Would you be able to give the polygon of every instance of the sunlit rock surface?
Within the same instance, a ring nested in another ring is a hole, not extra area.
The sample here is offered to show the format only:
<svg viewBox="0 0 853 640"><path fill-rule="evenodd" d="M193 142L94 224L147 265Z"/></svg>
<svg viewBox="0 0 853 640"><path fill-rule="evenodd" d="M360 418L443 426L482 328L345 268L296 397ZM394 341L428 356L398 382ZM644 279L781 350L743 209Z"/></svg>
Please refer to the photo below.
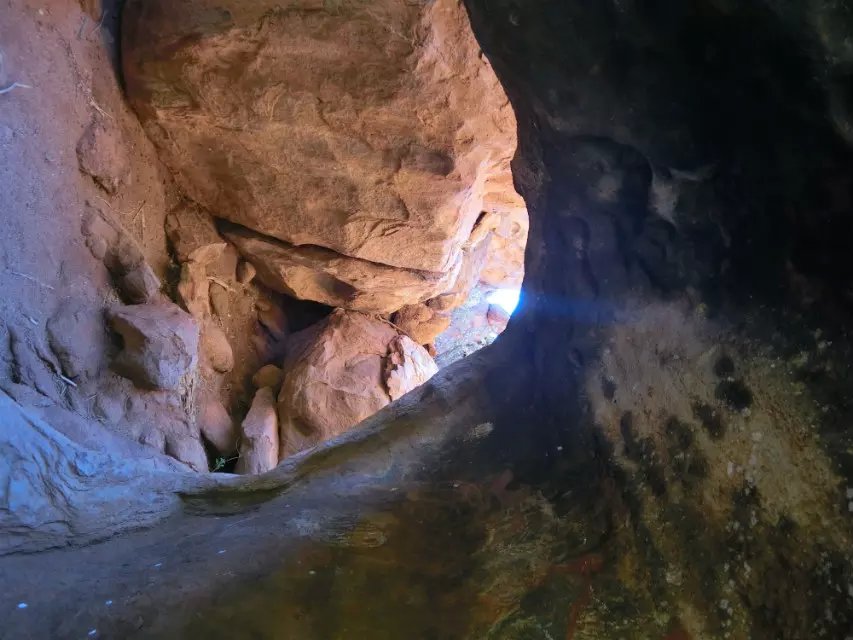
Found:
<svg viewBox="0 0 853 640"><path fill-rule="evenodd" d="M336 310L327 319L292 337L288 344L288 354L283 367L283 381L278 397L281 458L292 455L343 433L395 400L429 380L437 370L436 364L426 351L388 322L356 312Z"/></svg>
<svg viewBox="0 0 853 640"><path fill-rule="evenodd" d="M485 204L520 206L509 179L509 161L515 146L515 121L505 96L472 35L462 5L450 0L426 3L298 1L281 9L280 3L225 0L194 0L177 4L164 1L129 2L124 17L123 62L129 97L185 193L214 214L294 245L317 245L354 258L409 269L437 272L450 271Z"/></svg>

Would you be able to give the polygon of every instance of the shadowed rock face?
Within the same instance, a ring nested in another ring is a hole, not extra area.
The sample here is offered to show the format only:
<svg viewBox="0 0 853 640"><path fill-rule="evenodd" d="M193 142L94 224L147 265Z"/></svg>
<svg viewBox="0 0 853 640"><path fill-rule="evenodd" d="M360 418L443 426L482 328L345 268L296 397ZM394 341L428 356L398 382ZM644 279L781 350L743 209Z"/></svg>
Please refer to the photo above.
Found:
<svg viewBox="0 0 853 640"><path fill-rule="evenodd" d="M601 606L591 604L569 624L569 637L843 637L853 619L853 598L843 590L851 577L849 503L851 475L850 389L847 374L850 263L841 237L849 237L853 188L848 176L853 154L846 143L845 108L839 109L837 78L849 76L849 61L839 33L851 33L851 14L834 3L740 5L708 1L667 8L634 3L492 2L468 1L474 29L513 103L519 123L520 151L513 164L517 183L532 217L526 268L527 313L508 330L518 339L526 327L536 386L532 403L542 441L531 450L592 447L602 466L600 492L613 527L601 546L614 554L593 582ZM508 439L530 406L500 422L496 430ZM632 601L632 613L614 615L613 604ZM756 576L756 567L777 578L772 586Z"/></svg>
<svg viewBox="0 0 853 640"><path fill-rule="evenodd" d="M31 534L28 550L92 540L93 526L101 537L176 515L145 532L81 550L3 559L8 579L0 604L8 612L27 598L38 615L15 620L23 635L85 635L90 629L123 637L455 638L501 640L532 638L844 638L853 624L850 499L853 480L848 323L850 273L845 251L851 204L843 97L837 83L847 77L845 39L853 30L837 2L742 4L708 0L666 10L648 4L467 0L471 23L516 109L520 135L514 173L531 214L524 303L499 343L447 369L337 442L297 457L262 478L161 481L170 472L141 471L160 481L133 488L135 497L146 491L159 511L143 515L105 510L97 492L63 490L64 505L52 505L40 521L63 523L43 539ZM67 463L80 452L59 446L49 455L66 487L87 470ZM13 472L31 487L43 482L24 457ZM56 441L49 429L20 430L3 432ZM20 533L39 524L8 520Z"/></svg>

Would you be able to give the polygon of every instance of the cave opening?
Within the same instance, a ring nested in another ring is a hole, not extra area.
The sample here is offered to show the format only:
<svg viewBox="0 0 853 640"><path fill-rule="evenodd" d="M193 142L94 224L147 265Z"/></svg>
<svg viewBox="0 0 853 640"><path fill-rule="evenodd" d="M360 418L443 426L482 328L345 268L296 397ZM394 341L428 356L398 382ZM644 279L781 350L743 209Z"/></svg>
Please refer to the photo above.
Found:
<svg viewBox="0 0 853 640"><path fill-rule="evenodd" d="M853 488L849 252L853 199L849 88L853 12L840 2L744 3L704 0L675 7L656 3L487 0L397 2L353 0L131 0L116 2L10 0L0 12L0 198L3 210L0 392L0 608L9 637L386 639L843 638L853 629Z"/></svg>

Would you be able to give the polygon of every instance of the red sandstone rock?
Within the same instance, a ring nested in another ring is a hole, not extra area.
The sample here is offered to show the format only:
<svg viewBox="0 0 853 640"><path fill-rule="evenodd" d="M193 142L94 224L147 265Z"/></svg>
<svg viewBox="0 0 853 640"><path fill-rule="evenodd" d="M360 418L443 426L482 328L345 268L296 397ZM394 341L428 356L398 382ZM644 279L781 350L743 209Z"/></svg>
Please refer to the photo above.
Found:
<svg viewBox="0 0 853 640"><path fill-rule="evenodd" d="M450 326L451 316L449 312L435 311L426 302L415 305L407 305L394 314L392 318L393 323L419 344L423 345L433 342L436 337L442 333Z"/></svg>
<svg viewBox="0 0 853 640"><path fill-rule="evenodd" d="M282 12L273 0L237 3L224 0L134 0L124 10L123 57L128 95L160 153L189 197L216 215L294 245L325 247L341 255L405 269L446 274L455 268L461 251L481 210L521 205L512 188L508 164L515 147L515 125L511 107L472 34L463 5L454 0L419 3L378 0L367 3L321 3L314 0L295 0ZM404 296L389 312L439 293L435 290L423 296ZM338 305L327 295L320 301ZM317 253L320 262L332 259Z"/></svg>
<svg viewBox="0 0 853 640"><path fill-rule="evenodd" d="M288 342L288 354L284 366L284 380L278 398L281 437L281 456L285 457L341 434L376 412L396 398L426 381L436 370L434 362L424 349L409 339L403 339L393 325L360 313L337 310L327 318L306 330L293 335Z"/></svg>
<svg viewBox="0 0 853 640"><path fill-rule="evenodd" d="M182 264L180 279L177 286L177 296L184 309L197 319L202 319L211 316L210 291L210 283L207 277L206 267L203 263L189 261Z"/></svg>
<svg viewBox="0 0 853 640"><path fill-rule="evenodd" d="M392 316L392 322L419 344L431 343L450 326L452 320L451 311L463 304L478 281L480 273L487 259L492 235L487 227L482 233L483 225L478 225L472 237L474 241L463 249L461 267L452 286L440 295L423 303L403 307Z"/></svg>
<svg viewBox="0 0 853 640"><path fill-rule="evenodd" d="M231 371L234 367L234 356L232 348L226 335L213 320L206 320L202 326L200 350L204 363L216 372L225 373Z"/></svg>
<svg viewBox="0 0 853 640"><path fill-rule="evenodd" d="M85 304L77 299L71 298L63 301L56 312L48 321L46 327L49 346L56 356L65 375L71 378L94 378L99 372L107 343L107 339L102 312Z"/></svg>
<svg viewBox="0 0 853 640"><path fill-rule="evenodd" d="M123 300L131 304L141 304L155 301L160 298L160 282L147 262L139 244L113 216L89 204L84 214L81 230L92 255L101 260L109 271Z"/></svg>
<svg viewBox="0 0 853 640"><path fill-rule="evenodd" d="M387 389L392 401L398 399L413 389L428 381L438 370L434 360L426 350L415 343L406 335L398 335L391 341L385 363L384 378Z"/></svg>
<svg viewBox="0 0 853 640"><path fill-rule="evenodd" d="M229 314L231 305L229 290L219 282L215 281L210 281L209 286L209 297L211 309L215 315L221 318L227 318Z"/></svg>
<svg viewBox="0 0 853 640"><path fill-rule="evenodd" d="M119 279L119 285L125 300L130 303L135 304L140 304L154 301L159 295L161 285L160 281L146 262L142 262L132 268Z"/></svg>
<svg viewBox="0 0 853 640"><path fill-rule="evenodd" d="M282 369L274 365L266 365L257 371L252 378L252 384L257 388L269 387L276 391L280 388L283 378L283 373Z"/></svg>
<svg viewBox="0 0 853 640"><path fill-rule="evenodd" d="M167 214L165 226L167 235L177 258L181 262L193 261L206 265L216 260L223 252L227 246L216 230L213 219L197 205L185 202Z"/></svg>
<svg viewBox="0 0 853 640"><path fill-rule="evenodd" d="M122 140L120 131L114 123L98 116L87 127L78 143L76 149L80 170L92 177L97 184L110 194L115 194L121 185L127 181L130 173L130 165L126 150L127 146Z"/></svg>
<svg viewBox="0 0 853 640"><path fill-rule="evenodd" d="M257 272L256 268L249 262L245 260L241 260L237 266L236 275L238 282L245 285L250 283L254 279Z"/></svg>
<svg viewBox="0 0 853 640"><path fill-rule="evenodd" d="M238 433L234 422L224 406L218 398L210 396L202 402L197 419L197 424L202 435L216 450L220 455L229 456L237 450Z"/></svg>
<svg viewBox="0 0 853 640"><path fill-rule="evenodd" d="M246 230L225 231L225 236L257 270L257 278L270 289L296 298L315 301L331 306L372 313L391 313L408 303L423 301L446 290L454 281L458 273L458 267L446 273L429 273L397 268L344 256L320 247L295 247Z"/></svg>
<svg viewBox="0 0 853 640"><path fill-rule="evenodd" d="M268 386L258 390L254 397L251 408L242 424L242 437L240 443L239 457L236 466L235 471L240 474L259 474L271 470L277 465L279 458L279 432L274 393Z"/></svg>
<svg viewBox="0 0 853 640"><path fill-rule="evenodd" d="M283 309L272 301L264 299L259 299L256 304L258 315L258 321L270 334L277 341L281 341L285 339L288 333L288 321Z"/></svg>
<svg viewBox="0 0 853 640"><path fill-rule="evenodd" d="M519 208L503 210L496 222L487 260L480 274L480 281L495 287L516 289L521 287L524 274L524 255L527 242L529 226L527 209Z"/></svg>
<svg viewBox="0 0 853 640"><path fill-rule="evenodd" d="M111 326L123 338L123 348L113 363L113 368L121 375L133 381L138 387L160 389L175 389L187 374L193 370L197 362L199 331L198 323L189 315L172 303L161 302L154 304L120 306L109 309L108 316Z"/></svg>

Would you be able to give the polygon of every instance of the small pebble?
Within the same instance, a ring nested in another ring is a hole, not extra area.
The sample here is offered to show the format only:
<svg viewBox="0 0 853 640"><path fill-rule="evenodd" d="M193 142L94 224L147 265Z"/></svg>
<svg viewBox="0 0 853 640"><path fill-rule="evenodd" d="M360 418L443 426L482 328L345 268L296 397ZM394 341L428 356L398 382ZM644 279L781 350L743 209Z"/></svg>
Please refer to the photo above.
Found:
<svg viewBox="0 0 853 640"><path fill-rule="evenodd" d="M106 606L111 606L113 603L113 601L111 600L107 600L105 603Z"/></svg>

